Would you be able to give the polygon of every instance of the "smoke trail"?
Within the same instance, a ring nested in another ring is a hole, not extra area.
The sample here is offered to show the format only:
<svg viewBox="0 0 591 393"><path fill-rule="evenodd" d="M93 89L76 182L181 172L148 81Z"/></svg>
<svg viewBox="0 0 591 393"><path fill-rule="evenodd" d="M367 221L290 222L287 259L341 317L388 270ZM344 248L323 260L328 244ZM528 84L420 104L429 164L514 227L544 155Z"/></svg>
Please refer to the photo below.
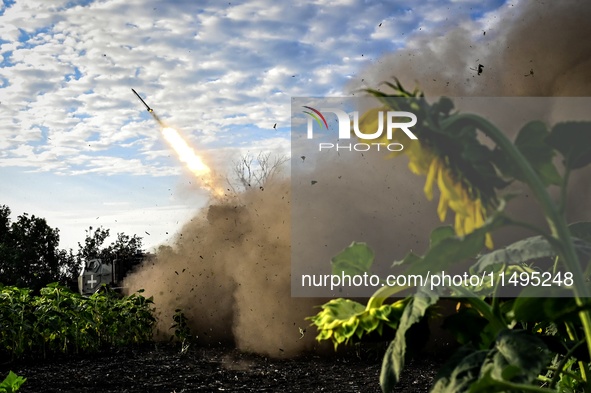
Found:
<svg viewBox="0 0 591 393"><path fill-rule="evenodd" d="M290 274L290 190L287 180L265 185L265 190L251 189L234 199L217 202L198 214L180 230L175 248L161 247L156 259L129 278L128 285L133 289L145 288L147 296L154 296L159 313L161 335L169 335L174 308L183 308L198 338L210 343L233 342L241 349L276 356L292 355L313 347L314 332L309 330L302 339L298 329L307 325L303 318L316 312L312 307L324 302L318 299L292 299L289 292ZM436 31L410 40L406 49L387 55L359 75L349 88L374 87L395 75L410 89L417 83L429 96L591 96L591 41L587 40L591 33L591 2L567 0L559 2L519 1L487 16L484 22L474 22L446 31ZM321 254L309 256L319 263L328 263L329 258L353 240L364 240L376 248L378 258L398 258L411 249L418 250L425 246L425 234L434 227L435 205L425 202L422 193L422 180L404 169L405 162L366 154L363 163L368 170L358 170L359 163L343 157L316 163L318 173L322 176L309 192L322 194L321 201L337 201L344 206L358 206L354 201L367 197L368 191L363 185L369 178L384 179L394 176L398 187L380 191L375 206L386 206L381 210L393 210L396 218L389 226L393 232L386 233L373 230L369 218L379 216L380 211L370 210L351 211L360 225L354 229L341 224L338 218L323 215L321 206L314 206L303 219L310 221L310 239L328 245ZM579 214L587 205L591 188L585 172L577 174L573 181L576 188L572 202ZM346 188L323 187L324 179L340 177ZM531 215L531 204L524 198L517 209ZM540 108L540 119L552 119L552 108ZM484 66L481 76L474 70L479 64ZM504 119L510 133L511 120Z"/></svg>

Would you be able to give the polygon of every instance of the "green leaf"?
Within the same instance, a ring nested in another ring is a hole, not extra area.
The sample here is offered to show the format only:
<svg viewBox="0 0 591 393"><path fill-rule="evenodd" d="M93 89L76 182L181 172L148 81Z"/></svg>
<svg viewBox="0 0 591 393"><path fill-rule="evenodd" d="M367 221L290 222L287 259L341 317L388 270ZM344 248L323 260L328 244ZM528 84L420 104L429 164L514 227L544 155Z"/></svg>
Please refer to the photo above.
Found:
<svg viewBox="0 0 591 393"><path fill-rule="evenodd" d="M397 329L395 337L389 346L383 360L380 376L380 383L383 392L391 392L396 384L399 380L404 365L406 352L406 333L413 325L421 320L429 307L437 302L439 298L439 294L426 287L421 287L418 291L411 299L409 303L404 310Z"/></svg>
<svg viewBox="0 0 591 393"><path fill-rule="evenodd" d="M482 393L505 392L509 391L505 383L520 384L531 384L550 360L548 351L544 343L540 339L521 330L504 330L498 336L493 349L476 351L470 346L461 347L442 369L437 377L431 393Z"/></svg>
<svg viewBox="0 0 591 393"><path fill-rule="evenodd" d="M472 385L469 391L471 393L508 391L505 387L497 381L505 381L520 384L528 384L533 382L550 360L548 351L545 344L538 338L522 330L506 330L500 333L493 349L489 351L482 365L480 373L481 378Z"/></svg>
<svg viewBox="0 0 591 393"><path fill-rule="evenodd" d="M472 384L478 379L481 366L487 355L487 350L482 350L476 351L472 346L464 346L459 349L456 352L440 370L435 379L435 383L429 393L458 393L467 392Z"/></svg>
<svg viewBox="0 0 591 393"><path fill-rule="evenodd" d="M381 318L377 315L366 314L361 316L360 320L359 325L362 329L363 330L359 329L360 333L367 332L371 332L377 328L380 324L380 320Z"/></svg>
<svg viewBox="0 0 591 393"><path fill-rule="evenodd" d="M433 104L433 107L440 113L445 115L449 115L449 113L453 110L454 106L453 102L450 98L446 97L441 97L437 103Z"/></svg>
<svg viewBox="0 0 591 393"><path fill-rule="evenodd" d="M436 244L430 248L423 258L422 264L424 269L435 271L441 271L450 266L474 257L484 248L486 231L481 230L477 230L463 237L449 237L441 240Z"/></svg>
<svg viewBox="0 0 591 393"><path fill-rule="evenodd" d="M430 238L431 245L429 249L423 257L418 256L412 252L406 255L403 260L394 262L392 267L406 265L410 266L404 274L422 274L428 271L439 271L443 270L447 267L475 256L484 248L486 231L479 229L463 237L459 237L455 235L450 227L439 227L432 231ZM452 231L451 233L448 228Z"/></svg>
<svg viewBox="0 0 591 393"><path fill-rule="evenodd" d="M518 149L529 162L532 167L538 174L545 185L553 184L558 186L561 182L561 178L552 161L554 154L552 147L545 143L545 139L549 134L547 127L542 121L532 121L525 125L520 131L515 141L515 145Z"/></svg>
<svg viewBox="0 0 591 393"><path fill-rule="evenodd" d="M441 238L429 249L423 257L419 257L413 254L407 255L404 260L394 264L407 264L410 260L412 262L404 273L408 275L413 274L424 274L430 271L440 272L451 266L476 256L484 248L485 242L486 229L483 227L463 237L453 236ZM432 235L432 239L438 237Z"/></svg>
<svg viewBox="0 0 591 393"><path fill-rule="evenodd" d="M573 240L581 265L587 264L587 267L585 271L585 275L589 277L591 267L591 263L589 263L591 258L591 222L577 222L569 225L569 230L571 234L574 238Z"/></svg>
<svg viewBox="0 0 591 393"><path fill-rule="evenodd" d="M496 265L502 264L513 265L519 265L535 259L555 256L557 254L546 239L541 236L534 236L516 242L502 249L491 252L480 257L477 262L473 267L474 271L481 272L488 270Z"/></svg>
<svg viewBox="0 0 591 393"><path fill-rule="evenodd" d="M473 271L478 272L493 270L495 266L502 265L521 265L537 259L555 257L557 253L548 241L543 236L533 236L516 242L502 249L481 256L473 266ZM591 256L591 243L576 238L572 240L579 257L587 257ZM573 228L577 231L589 230L588 226L581 225Z"/></svg>
<svg viewBox="0 0 591 393"><path fill-rule="evenodd" d="M10 371L8 375L0 384L0 392L4 392L9 393L16 392L27 379L22 377L14 373L15 372Z"/></svg>
<svg viewBox="0 0 591 393"><path fill-rule="evenodd" d="M471 307L462 307L459 311L450 315L444 319L442 326L443 329L449 331L459 344L471 344L477 347L481 341L481 336L485 327L490 323L477 310Z"/></svg>
<svg viewBox="0 0 591 393"><path fill-rule="evenodd" d="M374 260L374 255L373 251L366 243L358 242L354 242L342 251L331 259L332 267L332 274L337 275L343 274L346 276L361 275L364 273L369 273Z"/></svg>
<svg viewBox="0 0 591 393"><path fill-rule="evenodd" d="M497 212L488 218L484 225L476 230L465 236L461 237L451 233L449 227L439 227L432 231L430 238L430 248L423 257L419 256L411 252L405 256L403 260L394 262L391 267L404 266L409 266L404 272L405 275L425 274L428 272L440 272L458 263L477 256L485 246L486 233L504 225L506 221L503 215L499 214L504 208L506 202L502 199Z"/></svg>
<svg viewBox="0 0 591 393"><path fill-rule="evenodd" d="M430 237L430 247L432 247L436 245L441 241L448 238L453 237L455 236L455 232L452 226L443 226L435 229L431 232Z"/></svg>
<svg viewBox="0 0 591 393"><path fill-rule="evenodd" d="M407 265L412 266L415 264L419 264L423 262L423 258L419 256L412 252L409 252L403 259L399 261L395 261L392 263L392 267Z"/></svg>
<svg viewBox="0 0 591 393"><path fill-rule="evenodd" d="M563 122L555 125L546 140L548 144L560 152L564 158L565 164L569 169L577 169L585 166L591 163L591 122Z"/></svg>
<svg viewBox="0 0 591 393"><path fill-rule="evenodd" d="M591 222L576 222L578 223L573 223L568 226L570 232L573 237L578 238L587 242L591 243Z"/></svg>
<svg viewBox="0 0 591 393"><path fill-rule="evenodd" d="M516 321L530 322L551 321L563 321L570 318L578 320L577 315L580 310L573 297L572 291L565 288L554 287L527 286L523 290L515 300L513 307L513 316Z"/></svg>

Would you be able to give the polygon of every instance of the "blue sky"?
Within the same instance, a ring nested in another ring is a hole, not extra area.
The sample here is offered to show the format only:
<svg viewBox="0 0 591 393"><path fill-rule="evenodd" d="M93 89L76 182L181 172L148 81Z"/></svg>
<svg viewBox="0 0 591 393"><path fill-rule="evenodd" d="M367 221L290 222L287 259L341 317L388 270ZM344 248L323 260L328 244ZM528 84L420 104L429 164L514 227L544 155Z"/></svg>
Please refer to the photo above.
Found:
<svg viewBox="0 0 591 393"><path fill-rule="evenodd" d="M164 142L157 125L129 89L135 88L163 120L180 131L218 174L229 174L232 160L246 153L271 152L290 155L290 97L347 95L355 79L384 56L412 46L413 40L437 37L453 27L472 23L478 35L495 20L494 14L511 5L499 0L389 1L352 0L299 2L253 1L246 2L121 0L83 1L36 0L4 1L0 8L0 203L10 206L14 218L24 212L46 218L50 226L60 228L62 248L76 248L88 226L109 228L113 234L120 232L142 236L147 249L166 241L207 202L207 195Z"/></svg>

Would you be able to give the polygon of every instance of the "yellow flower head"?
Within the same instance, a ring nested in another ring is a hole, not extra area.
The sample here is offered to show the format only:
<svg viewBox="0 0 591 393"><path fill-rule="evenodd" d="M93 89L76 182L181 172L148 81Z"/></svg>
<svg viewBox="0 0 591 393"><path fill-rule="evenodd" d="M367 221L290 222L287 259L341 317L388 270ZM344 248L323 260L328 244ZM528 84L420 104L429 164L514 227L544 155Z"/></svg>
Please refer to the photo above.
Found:
<svg viewBox="0 0 591 393"><path fill-rule="evenodd" d="M490 191L483 193L488 197L484 197L478 186L469 181L467 176L459 169L459 165L451 165L452 154L446 154L437 148L437 140L429 137L430 128L420 123L418 132L422 135L418 140L412 140L399 130L394 130L393 139L404 146L403 150L391 154L391 157L405 154L409 160L408 168L415 174L427 176L424 191L428 200L432 200L434 196L434 186L437 185L440 195L437 211L439 217L442 222L446 220L448 208L455 213L454 229L458 236L464 236L483 226L489 209L493 208L494 196L490 197ZM360 132L371 133L376 130L379 112L391 110L388 106L367 111L361 118L359 122ZM416 114L419 102L423 105L423 111L427 105L424 101L410 101L410 106ZM490 249L494 248L491 236L486 234L486 246ZM390 143L384 133L378 142L385 143ZM468 166L464 163L464 168Z"/></svg>

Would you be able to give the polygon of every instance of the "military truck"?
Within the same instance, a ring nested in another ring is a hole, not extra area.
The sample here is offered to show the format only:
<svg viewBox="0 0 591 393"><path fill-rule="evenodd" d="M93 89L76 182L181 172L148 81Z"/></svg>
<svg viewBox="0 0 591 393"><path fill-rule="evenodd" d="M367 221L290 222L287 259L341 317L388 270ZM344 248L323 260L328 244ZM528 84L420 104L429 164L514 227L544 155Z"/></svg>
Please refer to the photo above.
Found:
<svg viewBox="0 0 591 393"><path fill-rule="evenodd" d="M102 289L102 283L110 288L116 290L121 290L123 280L130 272L134 268L151 255L141 252L131 257L120 259L114 259L112 262L99 259L93 259L87 260L78 278L78 286L79 292L83 295L90 295Z"/></svg>

